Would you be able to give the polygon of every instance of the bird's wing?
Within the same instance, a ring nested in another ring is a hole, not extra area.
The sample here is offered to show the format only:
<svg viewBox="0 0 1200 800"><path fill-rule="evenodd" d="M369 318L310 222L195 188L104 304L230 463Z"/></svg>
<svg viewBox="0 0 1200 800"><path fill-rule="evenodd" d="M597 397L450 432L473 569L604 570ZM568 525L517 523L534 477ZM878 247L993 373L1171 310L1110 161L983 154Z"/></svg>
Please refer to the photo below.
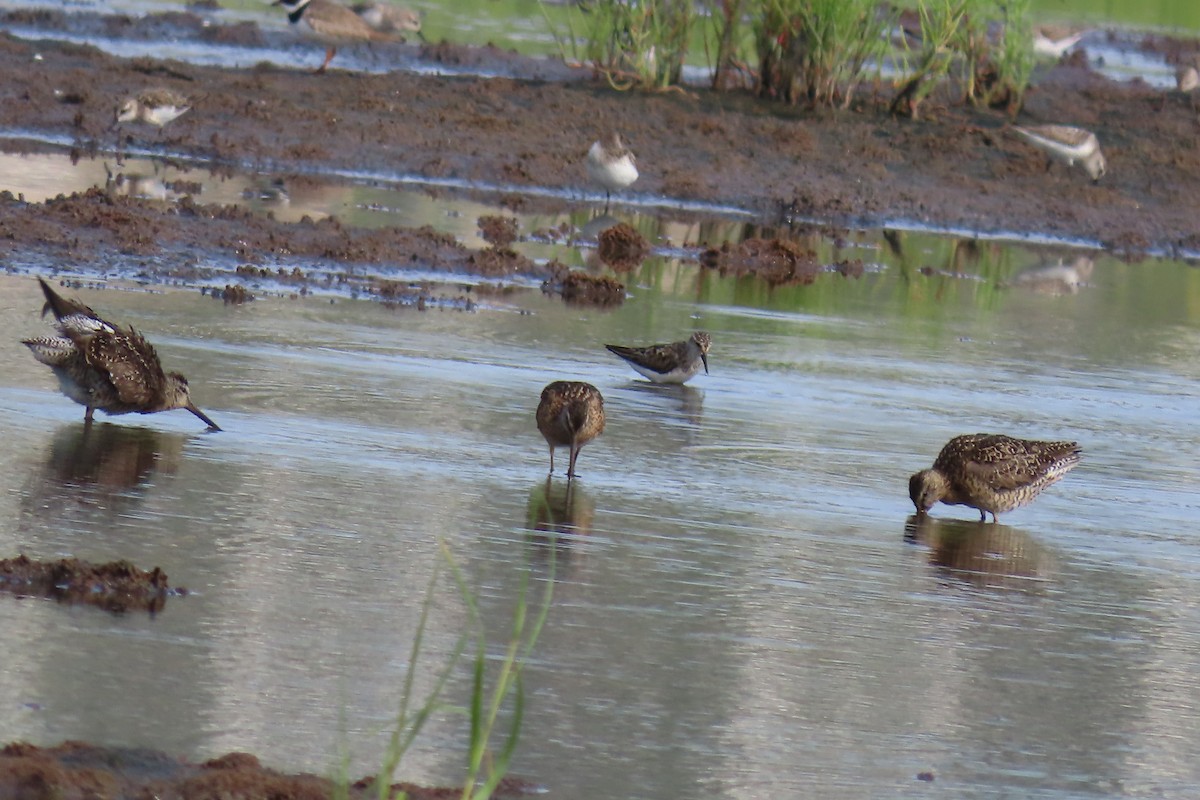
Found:
<svg viewBox="0 0 1200 800"><path fill-rule="evenodd" d="M166 378L154 348L138 333L131 329L126 332L100 333L91 337L84 352L88 364L107 377L122 402L134 406L147 406L160 398L165 389Z"/></svg>
<svg viewBox="0 0 1200 800"><path fill-rule="evenodd" d="M644 347L632 347L613 345L605 345L607 349L622 358L630 362L662 374L668 373L682 364L684 354L680 352L680 343L673 344L661 344Z"/></svg>

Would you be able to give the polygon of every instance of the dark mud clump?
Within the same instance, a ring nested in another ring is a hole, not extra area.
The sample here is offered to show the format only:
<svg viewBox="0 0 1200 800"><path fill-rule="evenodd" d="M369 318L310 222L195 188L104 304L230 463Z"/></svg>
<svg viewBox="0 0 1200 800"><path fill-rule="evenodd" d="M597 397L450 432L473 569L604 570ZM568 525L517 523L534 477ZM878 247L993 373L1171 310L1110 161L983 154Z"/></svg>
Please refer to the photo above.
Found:
<svg viewBox="0 0 1200 800"><path fill-rule="evenodd" d="M201 293L205 293L216 299L223 300L226 305L239 305L256 300L255 295L241 285L236 285L226 284L223 289L215 287L203 289Z"/></svg>
<svg viewBox="0 0 1200 800"><path fill-rule="evenodd" d="M457 295L435 294L434 284L426 281L410 282L384 279L376 279L371 287L372 293L376 295L386 307L392 308L403 307L413 307L420 312L433 308L472 312L477 309L477 303L465 293Z"/></svg>
<svg viewBox="0 0 1200 800"><path fill-rule="evenodd" d="M772 285L795 284L810 284L824 271L814 251L788 239L771 239L751 238L736 244L725 242L719 247L709 248L700 255L700 263L707 267L716 269L723 275L756 275Z"/></svg>
<svg viewBox="0 0 1200 800"><path fill-rule="evenodd" d="M195 765L150 749L101 747L78 741L68 741L50 749L21 742L11 743L0 750L0 797L15 798L107 798L111 800L142 800L150 797L179 800L213 800L217 798L237 798L241 800L329 800L338 795L335 784L327 778L305 773L288 775L263 767L255 756L245 753L233 753ZM446 800L462 796L462 788L417 786L408 782L391 785L388 796L406 796L412 800ZM493 797L533 794L539 788L513 778L504 778ZM363 800L379 796L372 777L355 782L343 796L353 800Z"/></svg>
<svg viewBox="0 0 1200 800"><path fill-rule="evenodd" d="M560 295L567 304L586 306L613 307L623 304L625 297L625 286L613 278L606 276L593 276L578 270L572 270L559 262L553 260L547 267L552 270L551 276L543 283L542 290L547 294Z"/></svg>
<svg viewBox="0 0 1200 800"><path fill-rule="evenodd" d="M519 226L516 218L493 215L486 215L479 218L477 223L484 240L498 249L508 248L517 240Z"/></svg>
<svg viewBox="0 0 1200 800"><path fill-rule="evenodd" d="M81 603L93 605L115 613L134 611L156 612L162 609L169 595L185 595L186 589L170 589L166 574L159 568L146 572L125 561L95 565L73 558L50 562L35 561L22 554L15 558L0 560L0 588L21 596L46 596L68 603Z"/></svg>
<svg viewBox="0 0 1200 800"><path fill-rule="evenodd" d="M620 272L629 271L639 266L650 252L650 244L640 233L631 226L622 222L603 230L598 237L598 254L600 259L614 270Z"/></svg>

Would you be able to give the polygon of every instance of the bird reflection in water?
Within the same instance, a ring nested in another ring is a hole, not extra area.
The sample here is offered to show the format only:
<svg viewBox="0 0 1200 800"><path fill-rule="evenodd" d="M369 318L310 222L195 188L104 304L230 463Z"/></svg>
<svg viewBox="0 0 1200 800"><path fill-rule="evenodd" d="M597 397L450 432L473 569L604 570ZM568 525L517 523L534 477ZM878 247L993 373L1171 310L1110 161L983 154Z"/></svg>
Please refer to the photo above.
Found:
<svg viewBox="0 0 1200 800"><path fill-rule="evenodd" d="M1049 553L1025 532L1004 524L931 517L927 514L913 514L905 521L904 541L929 547L929 562L959 579L980 587L1029 587L1046 580L1054 565Z"/></svg>
<svg viewBox="0 0 1200 800"><path fill-rule="evenodd" d="M632 380L623 388L642 393L653 402L653 398L657 398L659 402L673 401L680 421L684 422L696 429L700 429L703 413L703 390L682 384L657 384L639 380Z"/></svg>
<svg viewBox="0 0 1200 800"><path fill-rule="evenodd" d="M40 476L40 490L32 493L45 506L47 500L56 497L61 501L69 497L80 503L110 504L112 499L123 496L131 500L137 498L149 483L156 470L174 474L181 462L186 436L141 427L103 423L66 425L57 431L50 445L48 458Z"/></svg>
<svg viewBox="0 0 1200 800"><path fill-rule="evenodd" d="M595 512L595 502L573 482L554 482L548 477L545 482L536 484L531 491L527 507L527 528L530 533L528 540L534 557L542 566L553 564L554 576L560 578L569 577L577 567L574 548L580 539L591 533Z"/></svg>

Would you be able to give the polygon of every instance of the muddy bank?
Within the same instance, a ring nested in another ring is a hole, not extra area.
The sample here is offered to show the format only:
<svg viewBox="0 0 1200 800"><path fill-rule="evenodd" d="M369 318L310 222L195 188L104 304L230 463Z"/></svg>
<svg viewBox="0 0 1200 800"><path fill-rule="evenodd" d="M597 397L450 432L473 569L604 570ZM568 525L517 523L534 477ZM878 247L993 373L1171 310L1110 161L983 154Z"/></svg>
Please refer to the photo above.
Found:
<svg viewBox="0 0 1200 800"><path fill-rule="evenodd" d="M194 97L194 109L161 132L126 128L125 137L212 162L299 173L323 168L358 169L510 186L501 201L519 209L522 185L591 191L584 174L583 153L603 129L618 128L637 153L641 172L634 194L723 203L752 209L768 222L792 215L843 224L877 224L902 219L995 232L1027 231L1097 240L1116 250L1136 252L1147 247L1200 249L1194 211L1200 168L1196 110L1189 98L1136 83L1116 84L1091 71L1079 57L1038 75L1019 123L1068 123L1096 131L1109 160L1109 174L1095 186L1079 171L1045 167L1044 157L1008 131L1008 119L998 112L927 101L927 119L916 122L888 116L889 89L866 95L848 112L813 112L758 101L744 94L618 92L584 80L558 81L333 72L322 76L267 66L238 70L109 57L89 47L22 41L0 36L0 67L9 78L0 87L0 119L13 126L72 138L82 151L114 139L107 130L117 98L130 91L158 84ZM445 59L459 52L487 62L490 52L446 47ZM502 63L512 72L522 63L545 64L504 54Z"/></svg>
<svg viewBox="0 0 1200 800"><path fill-rule="evenodd" d="M70 740L50 749L23 743L10 743L0 750L0 796L12 798L80 800L84 798L182 800L216 800L223 797L244 800L325 800L336 796L334 783L325 777L309 774L285 774L263 767L252 754L233 753L195 765L154 750L102 747ZM416 786L410 783L392 784L389 797L402 793L413 800L445 800L462 796L462 788ZM507 777L493 796L516 796L533 793L537 788ZM344 797L353 799L379 797L371 777L353 783Z"/></svg>
<svg viewBox="0 0 1200 800"><path fill-rule="evenodd" d="M418 264L425 269L470 274L495 279L516 276L543 278L550 272L509 248L472 249L459 244L452 236L428 228L383 228L368 230L343 226L336 218L288 223L238 207L198 204L188 197L173 205L113 194L97 188L79 194L59 197L40 203L30 203L0 191L0 258L9 252L38 248L73 262L85 262L104 251L136 256L164 253L193 253L197 257L158 271L154 277L196 282L224 277L228 272L203 267L203 256L217 254L250 263L236 271L246 278L269 278L301 288L310 285L310 277L296 268L291 271L253 267L267 258L300 257L345 265L347 272L322 277L326 282L362 282L362 276L353 275L353 267L364 264L406 266Z"/></svg>

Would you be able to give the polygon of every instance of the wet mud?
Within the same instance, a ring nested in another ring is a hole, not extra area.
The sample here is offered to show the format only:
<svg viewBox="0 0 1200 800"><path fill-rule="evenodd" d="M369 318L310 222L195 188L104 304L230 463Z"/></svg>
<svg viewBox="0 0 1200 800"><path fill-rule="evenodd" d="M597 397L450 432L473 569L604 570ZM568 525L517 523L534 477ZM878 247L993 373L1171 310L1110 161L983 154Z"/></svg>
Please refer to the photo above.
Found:
<svg viewBox="0 0 1200 800"><path fill-rule="evenodd" d="M1195 187L1200 184L1197 108L1193 98L1134 82L1116 83L1091 70L1079 54L1039 71L1017 123L1067 123L1096 131L1109 161L1109 174L1097 184L1059 164L1048 170L1043 156L1012 133L1003 112L964 107L947 96L927 99L920 122L888 115L891 87L880 86L843 112L815 111L757 100L745 92L619 92L591 80L588 73L489 49L400 45L436 62L460 61L514 76L496 78L352 73L335 69L324 75L264 65L245 70L112 57L89 47L0 37L0 119L18 127L72 138L82 153L109 140L114 105L124 93L160 85L193 97L193 110L159 132L124 127L120 135L216 164L304 173L315 166L455 179L510 187L502 201L514 209L531 202L520 186L589 190L582 161L588 145L605 129L618 129L636 153L641 176L629 193L726 204L751 210L763 220L815 219L840 225L877 225L898 219L991 232L1029 232L1093 240L1122 253L1200 248L1194 213ZM103 229L107 246L145 247L147 236ZM345 241L328 255L352 260L366 255ZM248 241L245 256L282 245L267 238ZM158 233L184 223L191 212L184 206L177 218L160 223ZM365 244L366 249L397 246L393 233ZM250 225L246 219L214 219L217 228ZM162 24L142 19L130 23L157 34ZM77 239L85 246L86 220L77 220ZM482 268L520 268L483 258ZM52 29L56 12L35 12ZM299 40L290 45L302 52L316 44Z"/></svg>
<svg viewBox="0 0 1200 800"><path fill-rule="evenodd" d="M170 588L167 575L159 567L147 572L123 560L97 565L73 558L49 562L39 561L21 556L0 560L0 590L23 597L48 597L63 603L92 605L114 613L137 611L157 612L163 609L168 597L185 595L189 592L183 588Z"/></svg>
<svg viewBox="0 0 1200 800"><path fill-rule="evenodd" d="M216 800L223 797L244 800L325 800L339 796L332 780L312 774L285 774L263 767L252 754L232 753L196 765L157 751L146 749L101 747L71 740L49 749L20 742L7 744L0 752L0 796L33 800L82 800L86 798L106 798L110 800ZM446 800L463 796L461 787L423 787L408 783L393 784L388 796L406 796L412 800ZM532 794L537 788L511 778L505 778L493 797L510 797ZM380 796L371 777L354 782L343 796L351 800Z"/></svg>

